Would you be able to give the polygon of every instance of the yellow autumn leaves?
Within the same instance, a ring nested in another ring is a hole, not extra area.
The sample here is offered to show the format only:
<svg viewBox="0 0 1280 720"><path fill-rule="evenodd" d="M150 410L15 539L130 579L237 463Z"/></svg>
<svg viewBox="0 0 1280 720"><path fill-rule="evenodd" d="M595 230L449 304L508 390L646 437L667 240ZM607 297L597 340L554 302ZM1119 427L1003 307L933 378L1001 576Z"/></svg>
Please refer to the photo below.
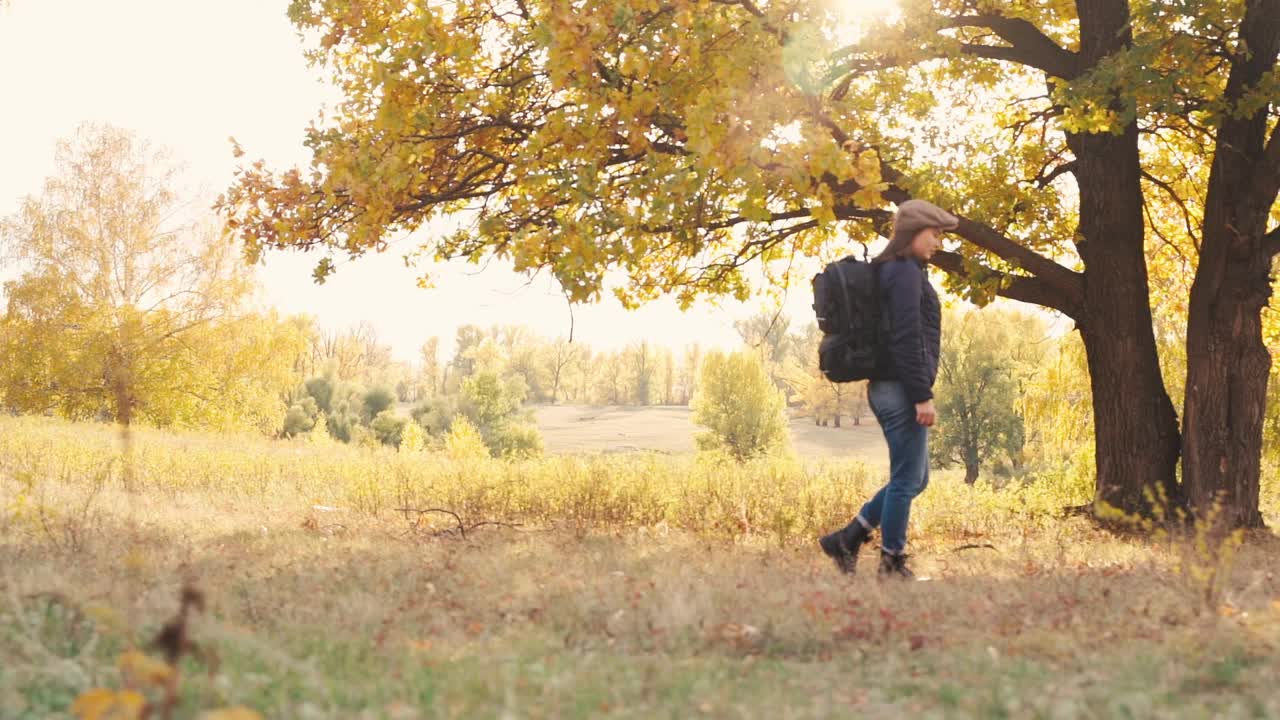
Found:
<svg viewBox="0 0 1280 720"><path fill-rule="evenodd" d="M176 672L168 663L151 657L137 650L129 650L122 654L116 662L127 687L146 687L167 688L172 686L175 682L177 677Z"/></svg>
<svg viewBox="0 0 1280 720"><path fill-rule="evenodd" d="M93 688L85 691L76 698L68 710L79 720L145 720L156 716L157 709L171 709L176 695L179 677L177 669L165 662L134 649L121 654L116 662L125 686L121 689ZM205 711L198 716L199 720L262 720L262 715L242 705ZM161 693L164 699L158 703L150 702L144 692L149 690ZM167 713L157 717L168 717Z"/></svg>
<svg viewBox="0 0 1280 720"><path fill-rule="evenodd" d="M96 688L84 692L75 700L70 709L71 713L81 720L139 720L147 710L147 701L141 693L127 689L118 691L100 688Z"/></svg>
<svg viewBox="0 0 1280 720"><path fill-rule="evenodd" d="M68 710L79 720L144 720L155 716L156 709L170 707L177 688L178 671L164 661L152 657L135 649L122 653L116 663L126 686L122 689L94 688L85 691L76 698ZM199 720L262 720L262 716L255 711L241 706L205 711L198 716ZM167 699L158 705L148 700L143 690L161 691Z"/></svg>
<svg viewBox="0 0 1280 720"><path fill-rule="evenodd" d="M116 663L123 687L119 689L96 687L84 691L72 703L68 711L79 720L172 720L180 701L181 674L176 664L183 655L191 655L216 666L217 654L199 647L187 635L190 612L203 610L203 592L188 584L182 590L179 610L174 618L165 624L148 646L162 648L168 661L151 656L136 647L133 640L129 640L130 647L118 656ZM198 720L263 720L257 712L241 705L204 711L198 716ZM109 610L97 608L87 614L103 627L114 627L119 619Z"/></svg>
<svg viewBox="0 0 1280 720"><path fill-rule="evenodd" d="M631 0L589 0L571 7L560 0L539 0L502 19L468 1L421 24L410 13L381 16L377 33L351 21L342 3L295 13L300 29L343 39L317 50L348 97L330 126L311 131L312 171L304 181L249 164L219 205L253 255L263 247L325 246L330 252L356 255L383 247L386 235L470 205L477 213L465 231L436 238L428 253L438 258L496 256L513 260L518 270L550 269L575 301L590 301L604 294L605 277L625 279L626 287L613 288L627 305L665 293L678 293L682 304L702 294L744 296L749 285L737 266L746 260L767 264L797 253L813 254L841 230L842 209L880 207L883 189L877 153L865 146L842 148L819 88L797 83L786 65L800 60L811 77L821 78L830 39L816 33L799 60L777 29L791 21L780 9ZM808 28L824 27L821 7L801 10ZM482 52L459 51L459 47L481 37L494 39ZM322 279L335 265L321 259L316 275ZM744 255L744 242L761 249ZM804 227L785 227L779 217Z"/></svg>

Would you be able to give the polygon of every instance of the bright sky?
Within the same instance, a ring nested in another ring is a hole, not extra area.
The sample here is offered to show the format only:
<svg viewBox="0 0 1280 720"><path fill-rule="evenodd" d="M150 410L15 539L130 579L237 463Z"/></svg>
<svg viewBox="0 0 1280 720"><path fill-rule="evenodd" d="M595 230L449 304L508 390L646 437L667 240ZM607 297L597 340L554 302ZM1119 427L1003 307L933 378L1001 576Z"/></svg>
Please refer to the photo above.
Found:
<svg viewBox="0 0 1280 720"><path fill-rule="evenodd" d="M234 166L227 137L235 136L251 158L264 157L275 167L307 162L301 142L304 128L331 94L302 60L302 45L285 17L286 0L13 0L0 11L0 95L7 103L0 120L0 216L14 212L22 195L37 192L51 170L55 143L85 121L104 122L132 130L189 164L192 176L212 197L229 184ZM548 337L569 333L569 311L563 296L547 277L530 281L494 261L481 274L475 266L451 266L435 269L436 289L417 289L414 274L400 259L407 246L346 264L324 286L313 285L309 274L317 257L298 253L273 253L260 271L266 302L287 313L304 312L316 315L324 328L341 329L367 319L400 359L413 361L422 342L434 334L449 352L456 328L462 324L523 324ZM642 338L678 348L693 342L729 348L738 343L732 320L760 309L760 304L699 305L682 314L671 301L659 301L628 313L612 300L574 309L575 338L598 348L616 348ZM807 274L802 272L788 296L787 313L802 323L812 319ZM885 6L887 0L849 0L851 10Z"/></svg>

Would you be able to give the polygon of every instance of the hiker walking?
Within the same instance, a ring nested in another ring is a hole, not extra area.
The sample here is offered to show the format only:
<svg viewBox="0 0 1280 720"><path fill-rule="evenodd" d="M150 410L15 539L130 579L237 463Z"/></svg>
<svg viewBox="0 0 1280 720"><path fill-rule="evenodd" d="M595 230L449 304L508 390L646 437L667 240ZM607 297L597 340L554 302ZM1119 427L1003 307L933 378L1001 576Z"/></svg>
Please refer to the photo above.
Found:
<svg viewBox="0 0 1280 720"><path fill-rule="evenodd" d="M906 562L906 531L912 500L926 488L929 478L928 429L937 421L932 389L937 373L940 344L940 301L928 278L925 264L941 246L942 232L957 228L958 218L924 200L909 200L898 207L889 244L871 263L878 279L879 297L888 326L883 329L883 359L867 383L868 402L885 436L890 456L890 475L887 484L865 503L849 526L821 538L820 546L842 572L853 573L860 547L870 540L874 528L881 527L880 576L914 577Z"/></svg>

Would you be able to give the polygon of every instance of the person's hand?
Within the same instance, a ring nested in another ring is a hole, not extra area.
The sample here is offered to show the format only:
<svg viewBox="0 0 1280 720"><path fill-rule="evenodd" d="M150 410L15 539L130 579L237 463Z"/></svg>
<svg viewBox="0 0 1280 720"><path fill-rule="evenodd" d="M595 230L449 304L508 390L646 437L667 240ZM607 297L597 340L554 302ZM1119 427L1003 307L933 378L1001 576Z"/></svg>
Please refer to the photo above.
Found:
<svg viewBox="0 0 1280 720"><path fill-rule="evenodd" d="M937 413L932 399L915 404L918 424L927 427L933 426L936 423Z"/></svg>

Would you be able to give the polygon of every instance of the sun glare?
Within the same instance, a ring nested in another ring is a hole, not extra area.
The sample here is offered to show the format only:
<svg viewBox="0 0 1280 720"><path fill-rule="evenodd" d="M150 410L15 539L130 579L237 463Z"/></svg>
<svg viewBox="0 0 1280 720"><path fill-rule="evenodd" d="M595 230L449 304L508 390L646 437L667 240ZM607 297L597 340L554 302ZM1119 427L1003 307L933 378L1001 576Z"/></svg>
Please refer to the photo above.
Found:
<svg viewBox="0 0 1280 720"><path fill-rule="evenodd" d="M844 9L846 13L852 17L872 19L889 18L896 15L900 10L898 0L835 0L836 4Z"/></svg>
<svg viewBox="0 0 1280 720"><path fill-rule="evenodd" d="M892 22L897 19L901 11L897 0L831 0L832 6L848 25L849 30L859 34L872 24L878 21Z"/></svg>

